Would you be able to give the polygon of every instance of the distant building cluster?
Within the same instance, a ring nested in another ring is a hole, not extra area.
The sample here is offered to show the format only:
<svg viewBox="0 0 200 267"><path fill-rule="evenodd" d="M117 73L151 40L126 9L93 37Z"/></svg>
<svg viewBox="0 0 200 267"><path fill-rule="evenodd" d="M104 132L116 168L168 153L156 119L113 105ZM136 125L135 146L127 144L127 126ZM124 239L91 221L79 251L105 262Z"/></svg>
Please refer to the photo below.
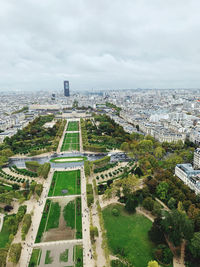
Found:
<svg viewBox="0 0 200 267"><path fill-rule="evenodd" d="M194 153L193 165L188 163L184 164L177 164L175 168L175 175L179 178L187 185L193 190L194 190L196 194L200 194L200 148L197 148L195 152Z"/></svg>

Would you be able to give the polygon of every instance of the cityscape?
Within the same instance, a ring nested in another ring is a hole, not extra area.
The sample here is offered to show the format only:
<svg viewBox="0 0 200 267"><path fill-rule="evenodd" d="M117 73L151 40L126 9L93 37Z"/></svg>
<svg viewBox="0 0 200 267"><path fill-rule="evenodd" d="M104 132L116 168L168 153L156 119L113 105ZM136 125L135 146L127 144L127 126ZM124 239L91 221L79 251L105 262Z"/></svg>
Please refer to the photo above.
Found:
<svg viewBox="0 0 200 267"><path fill-rule="evenodd" d="M164 266L187 266L184 262L198 262L191 249L189 256L185 252L187 248L186 238L192 238L192 234L187 234L188 228L195 235L199 228L200 165L199 138L200 131L199 116L199 100L200 90L182 89L177 90L151 89L136 89L87 92L77 93L70 90L69 81L63 81L63 89L54 92L20 93L2 93L1 114L1 150L0 157L1 193L0 197L1 207L1 233L0 238L2 266L70 266L145 266L160 263ZM131 257L133 250L123 252L126 246L123 239L125 232L132 243L133 241L125 229L120 229L121 220L129 227L133 227L133 236L137 235L134 226L138 232L138 249L147 248L145 253L138 250L136 259ZM170 213L177 221L176 226L186 220L180 236L166 231L167 239L160 236L159 227L164 227L161 222L169 219L167 223L173 227L174 223ZM10 228L9 223L23 213L16 229ZM109 228L111 222L116 225L116 229ZM145 238L146 245L140 238ZM122 242L121 247L117 242Z"/></svg>
<svg viewBox="0 0 200 267"><path fill-rule="evenodd" d="M199 34L200 24L199 13L200 3L196 0L185 1L131 0L122 1L72 0L20 0L16 1L0 0L0 7L0 210L0 267L200 267L200 79Z"/></svg>

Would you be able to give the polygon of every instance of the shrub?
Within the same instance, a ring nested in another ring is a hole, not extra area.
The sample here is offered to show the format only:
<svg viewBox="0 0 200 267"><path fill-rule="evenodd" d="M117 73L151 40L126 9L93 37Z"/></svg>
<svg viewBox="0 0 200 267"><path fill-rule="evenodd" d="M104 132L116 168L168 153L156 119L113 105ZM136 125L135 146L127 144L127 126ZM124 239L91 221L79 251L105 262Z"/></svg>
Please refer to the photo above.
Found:
<svg viewBox="0 0 200 267"><path fill-rule="evenodd" d="M21 251L22 247L21 248L21 243L15 243L11 245L9 253L9 260L14 263L17 264L19 260L21 255Z"/></svg>
<svg viewBox="0 0 200 267"><path fill-rule="evenodd" d="M154 204L154 200L150 197L148 197L144 199L143 202L143 207L148 210L151 211L153 210Z"/></svg>
<svg viewBox="0 0 200 267"><path fill-rule="evenodd" d="M112 211L112 215L117 216L119 216L119 210L115 208L113 208Z"/></svg>

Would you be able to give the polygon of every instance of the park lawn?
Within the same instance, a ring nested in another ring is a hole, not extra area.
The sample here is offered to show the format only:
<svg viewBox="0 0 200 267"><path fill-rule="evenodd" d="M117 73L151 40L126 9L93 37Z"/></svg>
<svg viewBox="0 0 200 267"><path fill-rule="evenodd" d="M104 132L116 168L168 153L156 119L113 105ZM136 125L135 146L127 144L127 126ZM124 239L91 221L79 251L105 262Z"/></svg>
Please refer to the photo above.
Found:
<svg viewBox="0 0 200 267"><path fill-rule="evenodd" d="M52 251L48 250L46 251L45 260L45 264L51 264L53 261L53 257L50 256L51 252Z"/></svg>
<svg viewBox="0 0 200 267"><path fill-rule="evenodd" d="M4 221L3 225L2 230L0 233L0 248L5 248L6 245L9 241L9 236L11 233L5 223L6 218L7 217L8 217L10 216L6 216L5 218L4 216Z"/></svg>
<svg viewBox="0 0 200 267"><path fill-rule="evenodd" d="M142 215L134 214L129 215L124 209L123 205L118 204L114 205L110 205L103 210L103 215L105 228L107 232L108 245L111 251L115 255L119 254L125 258L135 267L146 267L148 262L154 258L153 253L154 248L152 243L148 239L148 232L152 226L152 222ZM119 211L119 216L112 215L112 209L116 207Z"/></svg>
<svg viewBox="0 0 200 267"><path fill-rule="evenodd" d="M86 156L78 156L76 157L59 157L51 159L50 162L57 163L61 163L72 162L81 162L88 159L87 158ZM63 161L58 161L61 160ZM73 160L74 158L74 161Z"/></svg>
<svg viewBox="0 0 200 267"><path fill-rule="evenodd" d="M68 123L67 130L68 131L78 131L79 129L79 122L77 121L71 121Z"/></svg>
<svg viewBox="0 0 200 267"><path fill-rule="evenodd" d="M75 200L73 200L69 202L64 208L63 212L63 216L66 222L66 226L69 227L71 227L73 230L75 227Z"/></svg>
<svg viewBox="0 0 200 267"><path fill-rule="evenodd" d="M64 137L63 143L61 149L61 151L76 150L80 150L79 139L79 133L66 133Z"/></svg>
<svg viewBox="0 0 200 267"><path fill-rule="evenodd" d="M79 197L77 198L76 199L76 238L78 239L82 239L82 219L81 204L81 198Z"/></svg>
<svg viewBox="0 0 200 267"><path fill-rule="evenodd" d="M74 257L75 267L83 267L83 247L81 245L77 245L75 246L74 247Z"/></svg>
<svg viewBox="0 0 200 267"><path fill-rule="evenodd" d="M59 258L60 262L68 262L68 252L69 252L67 248L65 251L60 254L60 260Z"/></svg>
<svg viewBox="0 0 200 267"><path fill-rule="evenodd" d="M51 202L50 210L49 213L48 220L46 228L46 232L47 231L50 229L54 228L58 228L59 226L59 221L61 208L58 202Z"/></svg>
<svg viewBox="0 0 200 267"><path fill-rule="evenodd" d="M56 196L69 195L80 194L81 192L81 186L80 188L81 183L80 174L80 170L75 170L71 171L55 171L54 174L50 188L48 196ZM62 193L62 190L68 190L68 192L64 193Z"/></svg>
<svg viewBox="0 0 200 267"><path fill-rule="evenodd" d="M39 264L41 256L41 251L42 253L41 249L33 249L31 257L29 264L29 267L37 267Z"/></svg>
<svg viewBox="0 0 200 267"><path fill-rule="evenodd" d="M38 230L36 238L35 243L40 243L42 236L43 233L45 229L46 223L47 218L48 216L50 205L50 201L48 198L47 201L46 201L42 216Z"/></svg>

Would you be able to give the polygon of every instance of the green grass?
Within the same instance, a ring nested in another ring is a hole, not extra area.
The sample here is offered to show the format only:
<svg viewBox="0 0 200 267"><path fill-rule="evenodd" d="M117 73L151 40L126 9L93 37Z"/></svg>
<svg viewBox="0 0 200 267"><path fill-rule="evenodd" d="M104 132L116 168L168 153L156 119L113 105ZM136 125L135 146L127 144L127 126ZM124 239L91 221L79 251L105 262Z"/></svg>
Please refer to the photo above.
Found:
<svg viewBox="0 0 200 267"><path fill-rule="evenodd" d="M67 226L72 228L73 230L75 227L75 200L74 200L72 201L71 201L64 207L63 214Z"/></svg>
<svg viewBox="0 0 200 267"><path fill-rule="evenodd" d="M80 162L84 160L87 160L87 157L82 156L78 157L80 156L76 157L60 157L51 159L50 162L56 163L60 163L73 162ZM69 162L68 159L74 159L74 161L70 160ZM61 159L64 161L60 161L60 162L56 160L60 160ZM66 159L66 161L63 160ZM78 159L80 160L75 160Z"/></svg>
<svg viewBox="0 0 200 267"><path fill-rule="evenodd" d="M54 203L52 201L51 205L47 223L46 230L47 232L50 229L54 228L58 228L59 224L59 220L60 216L61 207L60 207L58 202Z"/></svg>
<svg viewBox="0 0 200 267"><path fill-rule="evenodd" d="M136 214L130 215L124 211L124 207L118 204L116 205L110 205L103 210L103 216L104 220L105 228L107 232L108 245L111 251L115 255L120 254L124 258L125 258L135 267L146 267L148 262L153 259L153 247L152 243L148 239L148 232L152 226L152 222L145 217L141 215ZM119 217L112 216L112 209L116 207L119 211Z"/></svg>
<svg viewBox="0 0 200 267"><path fill-rule="evenodd" d="M79 129L79 122L77 121L71 121L68 123L67 130L68 131L78 131Z"/></svg>
<svg viewBox="0 0 200 267"><path fill-rule="evenodd" d="M60 262L68 262L68 249L65 250L65 251L60 254Z"/></svg>
<svg viewBox="0 0 200 267"><path fill-rule="evenodd" d="M29 267L36 267L40 264L39 263L41 256L41 251L42 253L41 249L33 249L31 257L29 264Z"/></svg>
<svg viewBox="0 0 200 267"><path fill-rule="evenodd" d="M46 253L45 260L45 264L51 264L53 261L53 259L50 255L51 251L49 250L47 250Z"/></svg>
<svg viewBox="0 0 200 267"><path fill-rule="evenodd" d="M76 229L76 239L81 239L82 237L82 221L81 204L81 198L79 197L74 200L71 201L64 207L63 214L67 226L72 228L73 229L77 228ZM75 213L76 211L76 215Z"/></svg>
<svg viewBox="0 0 200 267"><path fill-rule="evenodd" d="M81 183L80 174L80 170L74 170L72 171L58 171L54 172L53 178L51 184L48 196L56 196L69 195L80 194L81 192L81 187L80 189ZM68 190L68 192L66 193L62 193L62 190Z"/></svg>
<svg viewBox="0 0 200 267"><path fill-rule="evenodd" d="M35 242L38 243L40 243L42 236L43 233L45 229L47 217L48 217L49 210L50 206L50 202L51 202L48 198L47 201L46 201L42 216L40 223L40 224L36 238Z"/></svg>
<svg viewBox="0 0 200 267"><path fill-rule="evenodd" d="M76 150L80 151L79 138L79 133L69 133L69 132L65 134L63 142L61 149L61 151Z"/></svg>
<svg viewBox="0 0 200 267"><path fill-rule="evenodd" d="M82 246L78 245L76 246L74 246L74 257L75 267L83 267L83 250Z"/></svg>
<svg viewBox="0 0 200 267"><path fill-rule="evenodd" d="M0 248L5 248L6 245L9 241L9 236L11 233L8 228L6 224L5 224L6 217L8 217L10 216L6 216L5 218L4 216L4 221L3 225L2 230L0 233Z"/></svg>

